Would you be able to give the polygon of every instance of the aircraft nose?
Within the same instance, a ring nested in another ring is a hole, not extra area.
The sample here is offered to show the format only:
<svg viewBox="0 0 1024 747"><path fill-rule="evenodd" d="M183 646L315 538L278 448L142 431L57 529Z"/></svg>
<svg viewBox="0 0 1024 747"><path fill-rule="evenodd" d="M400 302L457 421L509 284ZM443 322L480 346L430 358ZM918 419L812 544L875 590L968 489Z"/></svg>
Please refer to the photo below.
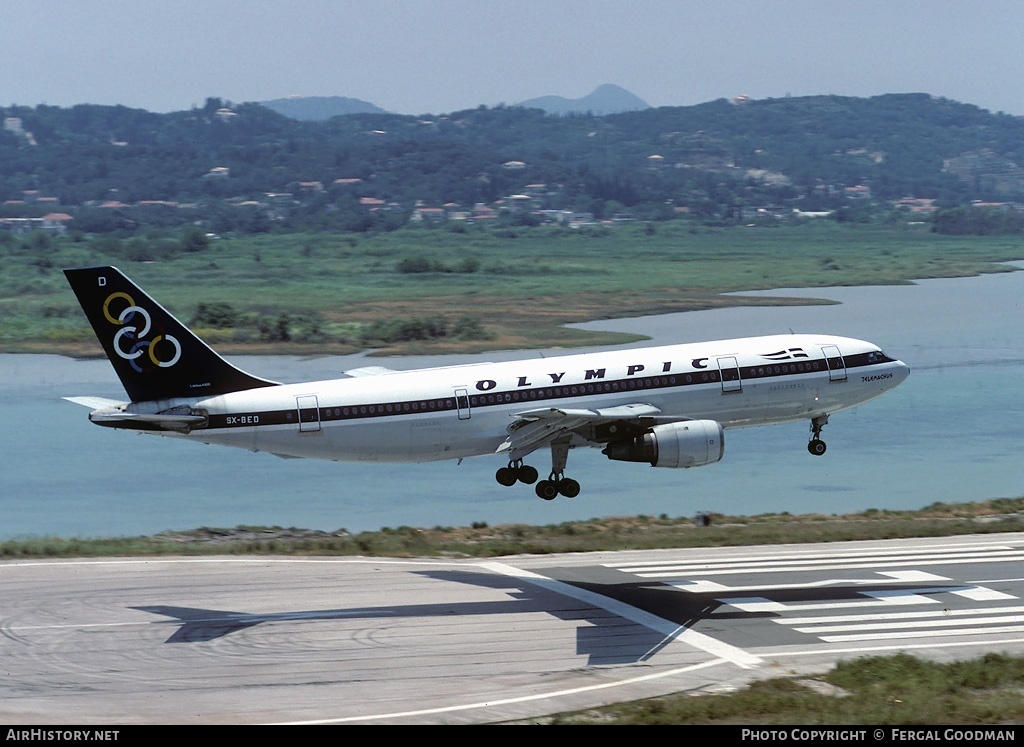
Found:
<svg viewBox="0 0 1024 747"><path fill-rule="evenodd" d="M896 360L896 368L895 375L898 380L897 385L905 380L910 375L910 367L901 360Z"/></svg>

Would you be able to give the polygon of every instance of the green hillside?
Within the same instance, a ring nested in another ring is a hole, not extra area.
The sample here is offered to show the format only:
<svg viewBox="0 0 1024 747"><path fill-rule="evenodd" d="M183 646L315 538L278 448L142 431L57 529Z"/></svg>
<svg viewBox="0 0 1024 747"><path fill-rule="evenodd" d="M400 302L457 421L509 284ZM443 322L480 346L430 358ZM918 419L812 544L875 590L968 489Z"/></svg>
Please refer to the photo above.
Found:
<svg viewBox="0 0 1024 747"><path fill-rule="evenodd" d="M259 105L209 99L201 109L163 114L110 106L5 107L0 148L0 218L40 217L56 208L75 220L67 226L90 233L200 223L214 231L260 232L305 229L365 231L426 219L474 221L496 218L515 223L684 219L724 224L826 211L841 220L862 220L892 211L920 211L924 215L977 201L1008 203L1024 197L1024 120L922 93L858 98L831 96L736 101L718 100L691 107L666 107L606 116L551 116L536 108L486 107L443 115L350 114L319 122L295 121Z"/></svg>

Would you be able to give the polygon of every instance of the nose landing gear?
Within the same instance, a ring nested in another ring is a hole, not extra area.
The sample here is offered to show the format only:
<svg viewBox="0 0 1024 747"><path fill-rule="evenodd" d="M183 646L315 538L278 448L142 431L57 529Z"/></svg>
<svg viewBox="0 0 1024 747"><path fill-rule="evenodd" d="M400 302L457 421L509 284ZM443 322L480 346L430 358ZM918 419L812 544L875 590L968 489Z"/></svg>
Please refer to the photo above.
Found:
<svg viewBox="0 0 1024 747"><path fill-rule="evenodd" d="M824 441L820 439L820 435L823 428L828 422L828 414L811 418L811 433L807 448L810 454L817 456L822 456L826 451L827 447Z"/></svg>

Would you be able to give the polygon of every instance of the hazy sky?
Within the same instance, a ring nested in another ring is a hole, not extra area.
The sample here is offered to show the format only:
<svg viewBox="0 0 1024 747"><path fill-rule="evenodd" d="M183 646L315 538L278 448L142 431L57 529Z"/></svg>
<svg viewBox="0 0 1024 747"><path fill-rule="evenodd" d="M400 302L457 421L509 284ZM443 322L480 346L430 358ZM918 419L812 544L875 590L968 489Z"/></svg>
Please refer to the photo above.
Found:
<svg viewBox="0 0 1024 747"><path fill-rule="evenodd" d="M1024 115L1024 0L449 0L1 0L0 5L0 105L121 104L160 112L187 109L214 95L239 103L295 95L343 95L367 100L390 111L407 114L442 113L553 94L576 99L605 82L622 86L654 106L689 105L744 93L756 98L826 94L861 96L900 92L924 92L1016 115Z"/></svg>

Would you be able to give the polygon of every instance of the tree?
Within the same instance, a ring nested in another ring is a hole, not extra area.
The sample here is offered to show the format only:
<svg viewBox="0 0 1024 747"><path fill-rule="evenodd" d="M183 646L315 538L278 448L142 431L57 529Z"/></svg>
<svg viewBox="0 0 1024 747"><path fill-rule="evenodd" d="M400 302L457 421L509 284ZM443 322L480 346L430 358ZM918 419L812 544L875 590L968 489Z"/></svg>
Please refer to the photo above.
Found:
<svg viewBox="0 0 1024 747"><path fill-rule="evenodd" d="M193 253L202 251L208 248L209 244L209 237L200 229L196 227L192 227L185 230L181 240L181 249L185 252Z"/></svg>

